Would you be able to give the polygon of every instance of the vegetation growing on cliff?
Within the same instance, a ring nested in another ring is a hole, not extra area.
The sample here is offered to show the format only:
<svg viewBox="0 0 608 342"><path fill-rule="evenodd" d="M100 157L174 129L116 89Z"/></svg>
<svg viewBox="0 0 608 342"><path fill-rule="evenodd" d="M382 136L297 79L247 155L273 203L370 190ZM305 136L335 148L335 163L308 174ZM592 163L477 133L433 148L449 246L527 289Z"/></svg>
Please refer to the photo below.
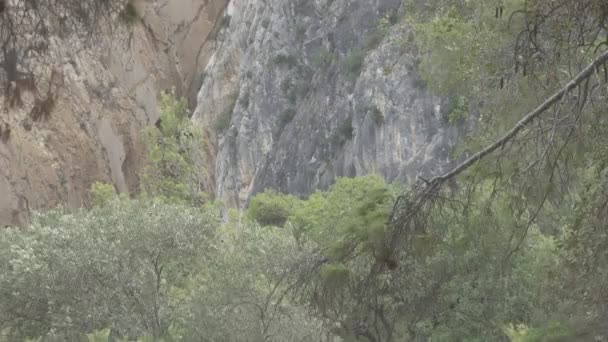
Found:
<svg viewBox="0 0 608 342"><path fill-rule="evenodd" d="M192 204L196 206L202 204L205 197L203 193L203 180L206 174L206 170L202 164L203 136L202 131L190 122L185 101L177 98L173 93L162 93L160 97L160 117L156 125L145 129L143 133L143 138L147 154L147 162L142 173L142 191L152 197L162 198L167 201Z"/></svg>

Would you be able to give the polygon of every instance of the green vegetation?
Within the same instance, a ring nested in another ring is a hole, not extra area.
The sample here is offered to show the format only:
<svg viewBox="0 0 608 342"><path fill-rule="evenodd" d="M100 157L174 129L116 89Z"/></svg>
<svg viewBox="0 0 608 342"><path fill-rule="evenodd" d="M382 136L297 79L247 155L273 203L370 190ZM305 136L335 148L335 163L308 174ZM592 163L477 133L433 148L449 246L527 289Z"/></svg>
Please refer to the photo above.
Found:
<svg viewBox="0 0 608 342"><path fill-rule="evenodd" d="M162 93L160 99L160 120L158 125L145 129L142 135L147 154L147 162L144 168L141 181L143 192L152 197L157 197L172 203L189 203L195 205L200 205L205 197L202 192L202 179L206 171L202 164L202 158L201 154L203 143L202 133L200 129L194 126L189 119L185 101L177 98L171 93Z"/></svg>
<svg viewBox="0 0 608 342"><path fill-rule="evenodd" d="M130 25L132 25L139 21L139 14L133 0L128 0L125 4L120 16L124 22Z"/></svg>
<svg viewBox="0 0 608 342"><path fill-rule="evenodd" d="M229 15L225 15L220 19L219 24L220 29L224 29L229 27L231 22L232 17Z"/></svg>
<svg viewBox="0 0 608 342"><path fill-rule="evenodd" d="M396 14L390 14L385 17L380 19L376 25L376 26L369 34L366 41L365 49L369 51L377 48L388 33L391 26L396 23Z"/></svg>
<svg viewBox="0 0 608 342"><path fill-rule="evenodd" d="M0 231L0 262L2 266L0 304L3 340L15 341L19 338L41 336L48 340L80 340L84 334L111 327L112 335L117 337L140 336L163 336L169 333L171 320L177 315L171 294L175 286L183 286L196 270L198 261L210 254L214 249L210 239L219 223L218 210L211 208L199 209L146 200L123 200L115 199L102 206L70 213L58 209L35 217L28 229L7 229Z"/></svg>
<svg viewBox="0 0 608 342"><path fill-rule="evenodd" d="M596 0L565 1L481 0L403 2L406 24L413 28L423 80L434 93L451 99L446 112L452 124L468 117L472 107L476 112L476 129L458 146L465 161L445 173L410 184L388 184L378 176L339 178L326 190L319 190L302 199L268 189L252 198L244 214L201 199L201 171L195 151L201 151L199 132L190 124L183 102L168 94L161 95L161 121L143 133L147 151L141 194L129 198L115 194L112 185L93 184L91 208L69 211L61 208L35 215L29 227L0 230L0 340L88 341L344 341L599 341L608 339L606 288L608 279L608 104L605 2ZM354 137L351 116L336 127L332 142L342 144ZM335 63L335 53L321 50L319 66ZM371 107L365 111L380 125L381 110ZM239 96L235 94L228 105L231 114Z"/></svg>
<svg viewBox="0 0 608 342"><path fill-rule="evenodd" d="M102 206L112 201L116 198L116 191L112 185L100 182L95 182L91 188L91 193L94 206Z"/></svg>
<svg viewBox="0 0 608 342"><path fill-rule="evenodd" d="M332 142L339 145L342 145L351 140L353 136L352 118L349 117L340 124L332 137Z"/></svg>
<svg viewBox="0 0 608 342"><path fill-rule="evenodd" d="M454 96L450 101L448 105L447 113L448 117L448 121L451 123L455 123L460 121L468 117L470 110L467 100L464 96Z"/></svg>
<svg viewBox="0 0 608 342"><path fill-rule="evenodd" d="M271 226L282 227L293 212L300 204L300 200L291 195L280 194L272 190L268 190L259 194L252 199L245 216L263 226Z"/></svg>
<svg viewBox="0 0 608 342"><path fill-rule="evenodd" d="M230 126L232 119L232 115L238 99L239 97L239 93L238 91L229 95L227 99L227 103L223 110L219 113L214 122L213 127L216 132L221 133L227 130Z"/></svg>
<svg viewBox="0 0 608 342"><path fill-rule="evenodd" d="M270 24L270 19L266 18L262 20L261 25L264 29L268 29L268 28Z"/></svg>
<svg viewBox="0 0 608 342"><path fill-rule="evenodd" d="M311 62L313 66L318 69L323 69L323 70L327 68L335 62L337 61L338 57L336 53L331 51L325 47L320 47L314 54L312 57Z"/></svg>
<svg viewBox="0 0 608 342"><path fill-rule="evenodd" d="M389 14L389 15L379 20L377 26L368 34L363 48L352 48L347 55L342 61L342 67L348 79L354 80L358 78L362 70L365 58L369 51L376 49L380 44L387 34L390 28L390 26L396 23L396 14Z"/></svg>
<svg viewBox="0 0 608 342"><path fill-rule="evenodd" d="M342 67L348 78L353 80L358 78L362 70L366 54L364 50L357 48L353 48L349 53L342 62Z"/></svg>
<svg viewBox="0 0 608 342"><path fill-rule="evenodd" d="M281 66L287 66L292 68L296 66L297 66L298 62L297 58L293 56L284 54L282 53L278 53L273 59L273 61L276 65Z"/></svg>

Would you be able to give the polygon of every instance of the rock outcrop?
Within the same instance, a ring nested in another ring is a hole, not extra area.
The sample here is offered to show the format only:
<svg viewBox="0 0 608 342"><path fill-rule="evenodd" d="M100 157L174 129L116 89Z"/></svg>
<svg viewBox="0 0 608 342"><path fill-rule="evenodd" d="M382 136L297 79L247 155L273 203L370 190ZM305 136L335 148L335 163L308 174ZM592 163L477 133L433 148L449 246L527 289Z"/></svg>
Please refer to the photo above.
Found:
<svg viewBox="0 0 608 342"><path fill-rule="evenodd" d="M27 223L29 211L50 208L60 204L76 207L86 204L89 197L88 189L94 181L111 182L121 192L129 193L137 190L139 169L142 161L142 147L137 135L142 127L158 119L157 99L159 92L173 87L180 94L193 100L200 85L201 76L211 51L206 39L215 31L216 20L225 9L227 0L135 1L140 20L129 27L113 27L114 34L100 35L92 45L75 54L63 54L82 42L51 37L49 61L62 76L61 88L47 118L35 121L29 114L34 102L32 94L25 92L22 96L23 106L10 106L6 98L0 98L0 126L5 134L0 142L0 226Z"/></svg>
<svg viewBox="0 0 608 342"><path fill-rule="evenodd" d="M269 187L299 195L306 195L315 189L327 187L338 176L350 176L377 173L389 180L412 181L419 175L434 175L449 163L450 150L458 138L458 129L448 124L445 101L429 93L417 73L417 58L410 31L399 19L400 0L232 0L228 8L228 15L207 68L193 119L208 131L216 153L210 164L215 165L216 195L236 206L243 206L254 193Z"/></svg>
<svg viewBox="0 0 608 342"><path fill-rule="evenodd" d="M448 123L445 100L429 93L417 72L418 59L410 30L399 18L401 0L234 0L158 0L154 1L134 0L141 20L117 35L99 36L93 45L66 59L58 52L81 43L52 38L55 66L63 77L62 89L47 119L36 121L28 114L35 99L29 94L24 94L22 107L11 107L0 98L0 128L10 127L10 139L0 139L0 226L26 223L29 211L50 208L60 204L78 208L89 201L88 189L95 180L110 182L122 193L137 192L142 161L142 148L138 135L142 127L158 119L157 98L160 91L172 88L180 95L187 97L194 111L193 120L208 132L206 153L213 182L207 186L218 197L237 207L243 207L252 195L268 187L302 196L331 184L336 177L377 173L389 180L412 181L418 176L435 175L449 163L451 147L457 142L459 129Z"/></svg>

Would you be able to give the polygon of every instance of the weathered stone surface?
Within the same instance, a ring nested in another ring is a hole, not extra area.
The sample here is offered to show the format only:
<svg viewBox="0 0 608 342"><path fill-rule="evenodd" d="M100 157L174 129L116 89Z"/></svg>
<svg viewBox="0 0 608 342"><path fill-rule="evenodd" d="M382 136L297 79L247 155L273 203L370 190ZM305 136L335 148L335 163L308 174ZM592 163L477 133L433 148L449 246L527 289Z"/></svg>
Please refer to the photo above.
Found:
<svg viewBox="0 0 608 342"><path fill-rule="evenodd" d="M216 158L209 163L215 164L216 195L234 205L243 206L251 195L268 187L300 195L306 195L315 189L327 187L338 176L350 176L377 173L390 180L411 181L418 175L434 175L449 163L449 153L457 138L458 130L447 123L443 101L427 92L416 70L416 52L410 40L408 28L400 22L390 26L386 35L376 35L374 30L380 18L393 15L400 5L400 0L337 0L331 1L233 0L227 10L231 16L230 25L221 32L219 41L206 69L206 76L198 96L198 105L193 119L208 130L214 144ZM238 96L229 128L222 132L214 132L213 122L225 110L230 110L231 96ZM356 55L359 50L363 54L359 60Z"/></svg>
<svg viewBox="0 0 608 342"><path fill-rule="evenodd" d="M25 94L23 108L10 108L0 101L0 125L9 124L12 137L6 142L0 142L0 225L24 223L28 211L49 208L61 203L76 207L87 203L89 186L96 180L112 182L119 191L131 193L137 190L143 153L137 132L158 119L157 98L159 91L173 87L196 108L193 119L209 133L208 144L205 148L212 180L209 189L233 206L243 207L252 194L269 187L304 196L315 189L328 187L337 176L350 176L377 173L390 180L413 181L417 175L428 176L436 174L449 163L449 152L457 139L459 129L447 124L444 100L428 93L417 72L417 57L407 26L401 23L386 26L385 34L377 34L378 19L391 17L399 7L401 0L232 0L228 6L226 0L136 1L142 20L119 39L101 36L95 48L87 48L71 59L59 59L58 68L66 76L65 88L47 122L34 122L26 115L33 98ZM230 116L229 128L214 127L217 117ZM58 50L73 42L60 41L55 45Z"/></svg>
<svg viewBox="0 0 608 342"><path fill-rule="evenodd" d="M5 142L0 141L0 226L22 224L27 221L29 210L41 210L63 204L76 208L88 202L88 190L94 181L112 182L118 190L129 194L137 189L139 169L142 161L142 147L137 134L142 127L158 119L157 98L160 91L175 87L178 93L187 96L194 94L199 87L196 83L209 56L209 47L205 45L207 36L213 31L215 20L224 10L227 0L136 1L142 21L129 28L115 26L115 35L100 35L94 44L75 55L65 54L82 42L53 40L50 61L65 76L63 88L48 120L33 122L28 114L33 102L31 94L24 94L22 107L9 107L4 98L0 98L0 127L10 126L10 138Z"/></svg>

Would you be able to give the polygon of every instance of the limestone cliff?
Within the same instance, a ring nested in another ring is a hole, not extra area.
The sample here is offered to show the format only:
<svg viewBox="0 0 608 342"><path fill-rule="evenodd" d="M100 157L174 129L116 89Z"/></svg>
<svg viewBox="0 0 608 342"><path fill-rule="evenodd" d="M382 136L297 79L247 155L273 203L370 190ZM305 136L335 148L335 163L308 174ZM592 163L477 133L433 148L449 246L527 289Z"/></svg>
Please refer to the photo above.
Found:
<svg viewBox="0 0 608 342"><path fill-rule="evenodd" d="M208 188L231 205L242 207L254 193L269 187L304 196L318 188L328 187L336 177L377 173L390 180L411 181L418 175L433 175L448 164L450 151L458 136L459 129L448 124L444 100L429 93L417 73L417 55L409 29L399 18L401 0L264 0L134 0L141 20L117 34L97 37L94 44L67 58L60 53L65 47L80 43L53 38L54 59L63 77L63 89L48 119L36 122L28 114L34 100L31 94L25 94L23 107L11 107L0 98L0 127L10 126L10 139L0 142L0 225L25 223L30 210L46 209L64 203L74 208L88 203L88 188L96 180L111 182L120 192L137 192L143 149L137 136L141 128L158 120L157 97L159 92L172 87L195 108L193 120L208 132L208 166L214 178Z"/></svg>
<svg viewBox="0 0 608 342"><path fill-rule="evenodd" d="M199 93L194 119L209 132L217 156L209 163L215 167L216 195L242 207L253 193L269 187L304 196L316 188L328 186L336 176L350 176L378 173L390 180L411 181L418 175L434 175L449 163L449 152L457 138L458 130L447 123L444 101L428 92L417 73L416 52L409 29L399 20L400 0L232 0L228 8L228 15L205 73L205 78Z"/></svg>
<svg viewBox="0 0 608 342"><path fill-rule="evenodd" d="M226 0L165 0L135 1L140 20L129 27L113 28L116 33L97 36L92 48L88 47L74 55L62 53L83 42L64 40L58 37L51 37L49 58L63 78L57 86L62 88L47 119L34 120L28 114L34 104L33 94L23 93L21 106L10 106L5 98L0 98L0 128L11 133L0 141L0 226L22 224L28 220L28 211L50 208L60 204L76 207L88 203L88 189L95 180L112 182L118 190L128 193L137 190L142 148L137 135L143 126L158 120L157 97L160 91L173 87L181 94L194 100L200 83L200 76L209 56L210 46L206 44L207 38L214 30L216 20L225 9Z"/></svg>

